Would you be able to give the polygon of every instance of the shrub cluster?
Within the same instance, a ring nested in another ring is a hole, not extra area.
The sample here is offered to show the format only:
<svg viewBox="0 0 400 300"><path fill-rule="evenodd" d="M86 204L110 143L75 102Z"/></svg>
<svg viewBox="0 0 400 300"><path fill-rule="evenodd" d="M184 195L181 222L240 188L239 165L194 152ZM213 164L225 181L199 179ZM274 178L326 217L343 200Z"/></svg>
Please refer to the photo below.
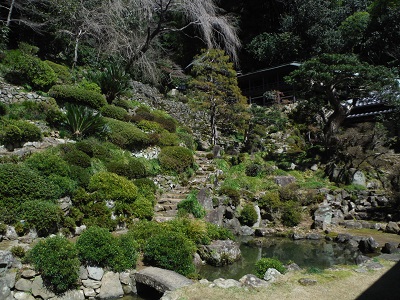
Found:
<svg viewBox="0 0 400 300"><path fill-rule="evenodd" d="M13 148L18 147L22 147L23 143L30 141L40 141L42 138L42 134L39 128L33 124L27 121L21 120L8 120L5 124L0 131L0 141L2 144L9 145Z"/></svg>
<svg viewBox="0 0 400 300"><path fill-rule="evenodd" d="M97 92L90 90L74 85L54 85L49 91L49 95L54 98L58 101L62 103L72 103L87 106L95 109L99 109L107 104L105 97L101 94Z"/></svg>
<svg viewBox="0 0 400 300"><path fill-rule="evenodd" d="M206 212L203 206L198 202L197 197L197 191L192 191L187 197L187 198L178 203L178 210L180 214L184 213L188 214L192 214L195 218L203 218L206 214Z"/></svg>
<svg viewBox="0 0 400 300"><path fill-rule="evenodd" d="M252 203L248 203L246 204L245 204L240 214L239 220L242 225L252 226L256 221L257 223L258 216L253 204Z"/></svg>
<svg viewBox="0 0 400 300"><path fill-rule="evenodd" d="M127 161L129 162L121 161L111 161L111 162L107 164L107 171L115 173L121 176L127 177L129 179L134 179L146 177L147 175L146 169L144 165L139 159L132 158Z"/></svg>
<svg viewBox="0 0 400 300"><path fill-rule="evenodd" d="M55 73L57 77L57 83L66 84L71 83L72 81L72 76L70 71L68 67L56 63L48 60L46 60L45 63L48 64Z"/></svg>
<svg viewBox="0 0 400 300"><path fill-rule="evenodd" d="M266 271L270 268L274 268L275 269L281 273L285 273L286 269L283 265L278 259L274 258L261 258L260 260L256 262L255 267L256 271L256 275L260 278L263 279Z"/></svg>
<svg viewBox="0 0 400 300"><path fill-rule="evenodd" d="M94 226L84 231L75 244L78 251L78 255L81 262L91 266L108 267L117 272L136 267L137 255L137 250L136 252L137 245L130 235L123 235L115 238L107 229Z"/></svg>
<svg viewBox="0 0 400 300"><path fill-rule="evenodd" d="M167 146L169 147L164 147L161 151L159 155L159 159L161 167L165 170L170 171L174 171L179 173L183 172L188 168L192 166L194 162L193 153L188 149L183 147L177 146Z"/></svg>
<svg viewBox="0 0 400 300"><path fill-rule="evenodd" d="M101 108L101 112L104 117L107 117L115 119L122 121L126 120L126 119L128 115L127 111L124 108L113 105L106 105Z"/></svg>
<svg viewBox="0 0 400 300"><path fill-rule="evenodd" d="M219 194L225 195L229 197L232 203L232 205L237 206L240 202L240 194L239 190L235 189L231 187L226 186L222 186L219 191Z"/></svg>
<svg viewBox="0 0 400 300"><path fill-rule="evenodd" d="M79 277L79 262L76 249L73 243L69 241L64 237L56 236L38 242L27 254L27 260L34 266L35 270L40 272L44 282L51 290L57 294L63 293L70 289L74 288L77 284L77 281Z"/></svg>
<svg viewBox="0 0 400 300"><path fill-rule="evenodd" d="M131 150L136 149L140 149L144 147L150 143L149 136L133 124L124 122L117 120L107 118L107 124L110 130L107 134L108 139L114 144L122 148Z"/></svg>

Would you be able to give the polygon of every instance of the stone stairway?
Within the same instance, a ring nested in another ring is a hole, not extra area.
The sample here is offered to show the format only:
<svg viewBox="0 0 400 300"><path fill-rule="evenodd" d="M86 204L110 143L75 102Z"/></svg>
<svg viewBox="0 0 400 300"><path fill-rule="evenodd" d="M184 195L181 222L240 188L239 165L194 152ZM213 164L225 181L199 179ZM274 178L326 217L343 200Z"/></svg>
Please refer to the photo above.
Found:
<svg viewBox="0 0 400 300"><path fill-rule="evenodd" d="M195 156L194 154L195 162L198 167L194 176L189 180L188 184L184 186L180 185L177 185L169 190L164 192L159 198L155 207L155 214L153 219L158 222L162 222L171 220L176 217L178 211L177 210L178 203L185 199L187 197L191 190L195 189L199 190L205 187L210 189L212 186L211 179L211 175L215 174L215 170L214 161L206 157L209 152L200 151L196 151Z"/></svg>

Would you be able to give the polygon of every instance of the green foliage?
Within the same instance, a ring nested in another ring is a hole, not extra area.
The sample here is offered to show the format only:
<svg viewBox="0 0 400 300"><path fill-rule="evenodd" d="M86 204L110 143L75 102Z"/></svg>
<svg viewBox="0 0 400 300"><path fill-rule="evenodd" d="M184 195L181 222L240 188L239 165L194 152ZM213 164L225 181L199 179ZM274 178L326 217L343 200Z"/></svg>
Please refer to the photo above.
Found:
<svg viewBox="0 0 400 300"><path fill-rule="evenodd" d="M64 154L64 160L67 162L71 165L73 165L78 166L83 168L87 168L91 166L91 158L85 153L76 149L70 149L72 150Z"/></svg>
<svg viewBox="0 0 400 300"><path fill-rule="evenodd" d="M179 213L182 213L191 214L196 218L203 218L206 214L206 212L203 206L199 203L197 199L197 195L198 191L191 191L189 195L185 199L178 203L178 209Z"/></svg>
<svg viewBox="0 0 400 300"><path fill-rule="evenodd" d="M54 85L49 91L49 95L54 98L58 101L62 103L73 103L79 105L87 106L94 109L99 109L107 104L107 103L103 95L97 92L90 90L74 85Z"/></svg>
<svg viewBox="0 0 400 300"><path fill-rule="evenodd" d="M138 188L140 194L148 199L152 199L155 200L155 194L157 191L157 187L153 181L151 179L147 178L141 178L133 181L133 182Z"/></svg>
<svg viewBox="0 0 400 300"><path fill-rule="evenodd" d="M84 231L75 244L78 251L78 255L81 262L87 265L103 267L110 267L113 271L120 272L124 270L134 268L136 265L137 255L136 250L137 246L133 239L128 235L123 235L119 237L113 237L111 233L107 229L94 226Z"/></svg>
<svg viewBox="0 0 400 300"><path fill-rule="evenodd" d="M256 271L256 275L263 280L265 272L270 268L274 268L282 274L286 272L286 270L282 263L278 259L272 258L261 258L260 260L256 262L255 267Z"/></svg>
<svg viewBox="0 0 400 300"><path fill-rule="evenodd" d="M139 221L132 224L129 228L128 236L129 234L138 244L138 249L142 252L146 244L150 237L157 235L160 231L164 230L164 225L156 222L144 219Z"/></svg>
<svg viewBox="0 0 400 300"><path fill-rule="evenodd" d="M150 143L149 136L133 124L107 118L107 124L110 130L107 134L109 141L118 146L122 148L132 150L136 149L140 149L144 147Z"/></svg>
<svg viewBox="0 0 400 300"><path fill-rule="evenodd" d="M97 198L104 200L115 200L124 202L131 203L135 200L138 194L138 189L132 182L125 178L113 173L107 172L99 172L92 176L89 184L88 188L91 192L95 192Z"/></svg>
<svg viewBox="0 0 400 300"><path fill-rule="evenodd" d="M116 106L123 108L127 111L134 108L135 106L132 101L124 99L116 99L111 103L114 104Z"/></svg>
<svg viewBox="0 0 400 300"><path fill-rule="evenodd" d="M27 254L27 259L34 267L36 271L40 272L46 286L58 295L76 287L79 276L79 261L77 257L77 252L74 244L63 237L59 236L55 236L44 240L40 240Z"/></svg>
<svg viewBox="0 0 400 300"><path fill-rule="evenodd" d="M173 171L179 173L183 172L194 164L194 160L192 152L188 149L183 147L177 146L169 146L163 148L159 154L159 158L160 164L163 169L167 171Z"/></svg>
<svg viewBox="0 0 400 300"><path fill-rule="evenodd" d="M51 68L55 73L57 77L57 83L62 84L68 84L72 82L72 76L71 72L68 67L56 63L48 60L46 60L45 63L51 67Z"/></svg>
<svg viewBox="0 0 400 300"><path fill-rule="evenodd" d="M240 194L239 190L236 189L228 186L222 186L219 191L219 194L222 194L228 196L232 202L232 205L237 206L240 202Z"/></svg>
<svg viewBox="0 0 400 300"><path fill-rule="evenodd" d="M130 79L129 75L125 73L124 67L119 63L114 61L110 61L104 69L91 74L91 79L99 85L103 94L105 94L108 103L112 103L113 100L127 90L130 86Z"/></svg>
<svg viewBox="0 0 400 300"><path fill-rule="evenodd" d="M151 121L143 119L138 122L137 125L140 129L146 132L152 133L157 132L155 133L159 133L163 131L162 126L158 123L154 121Z"/></svg>
<svg viewBox="0 0 400 300"><path fill-rule="evenodd" d="M132 206L132 216L136 218L143 219L151 220L154 215L154 204L151 198L149 199L145 197L140 195L131 206Z"/></svg>
<svg viewBox="0 0 400 300"><path fill-rule="evenodd" d="M164 130L159 134L153 134L152 136L156 141L156 145L157 143L160 147L169 146L178 146L179 144L179 140L178 136L174 133L171 133L165 130Z"/></svg>
<svg viewBox="0 0 400 300"><path fill-rule="evenodd" d="M45 62L36 57L29 53L25 53L21 50L11 50L6 53L3 63L9 67L9 71L5 74L5 78L13 83L20 84L28 84L37 89L42 90L48 90L56 82L57 78L56 74L50 66Z"/></svg>
<svg viewBox="0 0 400 300"><path fill-rule="evenodd" d="M65 117L64 125L68 128L74 137L80 139L80 138L94 134L99 134L105 130L105 122L102 116L98 113L90 109L85 106L71 104L67 104L66 107L67 111Z"/></svg>
<svg viewBox="0 0 400 300"><path fill-rule="evenodd" d="M82 88L86 90L92 91L97 93L99 94L103 93L101 91L101 89L98 84L92 81L88 80L85 78L84 78L77 83L77 87Z"/></svg>
<svg viewBox="0 0 400 300"><path fill-rule="evenodd" d="M8 106L2 102L0 102L0 117L4 116L8 114Z"/></svg>
<svg viewBox="0 0 400 300"><path fill-rule="evenodd" d="M127 162L123 161L111 161L111 162L107 164L107 170L110 172L115 173L121 176L127 177L129 179L134 179L146 177L147 175L146 169L143 163L138 159L134 158L130 158Z"/></svg>
<svg viewBox="0 0 400 300"><path fill-rule="evenodd" d="M5 234L7 229L7 225L3 223L0 223L0 234L3 235Z"/></svg>
<svg viewBox="0 0 400 300"><path fill-rule="evenodd" d="M63 216L63 212L60 207L56 204L48 201L36 200L26 202L21 205L21 217L26 221L28 228L35 228L39 236L47 236L53 233L57 233L60 226L62 222Z"/></svg>
<svg viewBox="0 0 400 300"><path fill-rule="evenodd" d="M0 129L0 142L6 145L10 145L12 148L17 147L21 147L25 142L32 141L39 141L42 139L42 135L41 131L38 127L31 123L27 121L23 120L7 120L4 124Z"/></svg>
<svg viewBox="0 0 400 300"><path fill-rule="evenodd" d="M210 240L228 240L226 239L234 240L234 236L232 232L225 228L219 226L215 224L206 222L207 229L207 233Z"/></svg>
<svg viewBox="0 0 400 300"><path fill-rule="evenodd" d="M259 199L258 204L260 208L273 208L271 209L277 208L281 205L279 194L277 191L266 191L264 195Z"/></svg>
<svg viewBox="0 0 400 300"><path fill-rule="evenodd" d="M161 232L149 238L145 247L143 255L145 264L146 263L153 266L164 268L175 271L183 275L187 275L194 272L195 270L193 262L193 255L196 250L195 244L183 235L177 232Z"/></svg>
<svg viewBox="0 0 400 300"><path fill-rule="evenodd" d="M124 108L113 105L106 105L101 108L101 112L104 117L107 117L115 119L122 121L126 120L126 119L128 115L127 111Z"/></svg>
<svg viewBox="0 0 400 300"><path fill-rule="evenodd" d="M257 220L258 218L258 216L253 204L252 203L248 203L246 204L245 204L240 214L239 220L242 225L252 226Z"/></svg>
<svg viewBox="0 0 400 300"><path fill-rule="evenodd" d="M24 248L22 246L18 245L17 246L13 246L10 251L13 255L14 256L20 258L24 258L26 254L26 252Z"/></svg>
<svg viewBox="0 0 400 300"><path fill-rule="evenodd" d="M260 174L262 170L262 166L256 163L251 163L251 164L246 166L246 168L245 172L247 176L255 177L259 175Z"/></svg>
<svg viewBox="0 0 400 300"><path fill-rule="evenodd" d="M297 226L301 221L302 217L301 211L301 207L299 206L298 202L292 201L288 201L282 204L282 212L281 221L284 226L291 227Z"/></svg>
<svg viewBox="0 0 400 300"><path fill-rule="evenodd" d="M25 164L32 169L36 169L41 175L48 176L52 174L63 176L69 176L70 170L68 164L62 159L58 153L53 153L50 151L45 151L43 152L39 152L32 154L29 158L25 160Z"/></svg>

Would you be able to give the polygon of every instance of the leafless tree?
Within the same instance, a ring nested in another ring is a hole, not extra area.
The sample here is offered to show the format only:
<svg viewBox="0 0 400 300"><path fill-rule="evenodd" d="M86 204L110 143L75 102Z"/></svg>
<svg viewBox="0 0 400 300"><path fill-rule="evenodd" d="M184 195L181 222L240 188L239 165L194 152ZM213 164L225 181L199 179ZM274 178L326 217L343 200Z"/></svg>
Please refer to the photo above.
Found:
<svg viewBox="0 0 400 300"><path fill-rule="evenodd" d="M147 55L157 47L157 39L165 33L181 31L190 26L196 26L201 37L207 47L223 47L233 60L237 62L237 50L240 46L240 42L237 36L236 30L228 18L218 14L218 8L213 0L108 0L103 3L101 13L97 13L92 23L92 30L97 36L101 36L101 47L105 53L117 55L125 60L126 69L130 69L138 64L149 66ZM176 17L183 17L187 23L182 27L176 26Z"/></svg>
<svg viewBox="0 0 400 300"><path fill-rule="evenodd" d="M36 31L43 27L46 22L44 21L34 21L34 19L42 19L43 15L40 9L37 8L38 5L44 6L48 3L47 0L4 0L0 2L0 24L3 23L8 29L11 25L11 23L16 23L25 25Z"/></svg>

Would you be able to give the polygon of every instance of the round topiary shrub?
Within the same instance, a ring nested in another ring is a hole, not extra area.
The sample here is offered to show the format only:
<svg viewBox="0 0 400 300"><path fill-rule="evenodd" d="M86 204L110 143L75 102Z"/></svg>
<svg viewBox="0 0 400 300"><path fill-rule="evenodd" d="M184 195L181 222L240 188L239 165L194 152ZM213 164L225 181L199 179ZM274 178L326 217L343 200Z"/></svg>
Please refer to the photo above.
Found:
<svg viewBox="0 0 400 300"><path fill-rule="evenodd" d="M137 255L136 251L137 245L130 236L124 235L117 238L113 237L111 233L107 229L94 226L84 231L75 244L78 251L78 255L81 262L87 265L103 267L109 267L113 270L118 272L135 267L136 265Z"/></svg>
<svg viewBox="0 0 400 300"><path fill-rule="evenodd" d="M12 148L18 147L22 147L23 143L30 141L39 141L42 139L42 135L40 129L35 125L23 120L10 120L5 124L4 128L0 132L0 140L3 144L12 146Z"/></svg>
<svg viewBox="0 0 400 300"><path fill-rule="evenodd" d="M144 147L150 143L149 136L133 124L113 119L106 118L110 131L106 134L109 141L118 146L122 148L131 150L136 149L140 149Z"/></svg>
<svg viewBox="0 0 400 300"><path fill-rule="evenodd" d="M76 249L73 243L69 241L64 237L60 236L55 236L38 242L27 254L27 259L34 267L36 271L40 272L45 285L56 294L60 294L76 287L79 276L79 262Z"/></svg>
<svg viewBox="0 0 400 300"><path fill-rule="evenodd" d="M152 200L147 198L143 196L139 196L136 200L132 205L132 215L137 218L151 220L154 215L154 205Z"/></svg>
<svg viewBox="0 0 400 300"><path fill-rule="evenodd" d="M183 147L177 146L169 146L163 148L160 153L158 159L159 157L160 164L163 169L167 171L174 171L179 173L183 172L188 168L192 166L194 162L193 153L188 149Z"/></svg>
<svg viewBox="0 0 400 300"><path fill-rule="evenodd" d="M175 271L183 275L187 275L194 272L195 268L193 262L193 256L196 250L196 247L194 243L183 235L177 232L169 231L165 231L149 238L144 249L144 261L150 265Z"/></svg>
<svg viewBox="0 0 400 300"><path fill-rule="evenodd" d="M49 234L56 233L61 225L63 220L63 212L60 207L56 204L48 201L35 200L26 202L21 205L21 217L26 223L29 228L35 228L39 236L48 236Z"/></svg>
<svg viewBox="0 0 400 300"><path fill-rule="evenodd" d="M107 171L115 173L121 176L127 177L129 179L134 179L146 177L147 174L146 169L144 165L140 160L133 158L131 158L127 163L123 161L113 161L108 164L107 165Z"/></svg>
<svg viewBox="0 0 400 300"><path fill-rule="evenodd" d="M105 97L101 93L78 86L74 85L54 85L49 91L49 95L54 98L59 102L64 103L72 103L87 106L95 109L99 109L107 104Z"/></svg>
<svg viewBox="0 0 400 300"><path fill-rule="evenodd" d="M301 222L302 217L301 213L301 209L298 203L294 201L288 201L284 203L283 202L281 221L283 225L289 227L293 227L297 225Z"/></svg>
<svg viewBox="0 0 400 300"><path fill-rule="evenodd" d="M90 156L86 154L86 153L76 149L72 149L72 150L65 153L64 158L65 161L72 165L78 166L83 168L87 168L91 166L91 160Z"/></svg>
<svg viewBox="0 0 400 300"><path fill-rule="evenodd" d="M274 268L275 269L281 273L285 273L286 269L283 265L278 259L272 258L263 258L256 262L255 266L256 274L259 278L263 279L266 271L270 268Z"/></svg>
<svg viewBox="0 0 400 300"><path fill-rule="evenodd" d="M69 166L59 155L51 153L47 151L48 152L39 152L35 153L25 160L25 164L31 168L36 170L43 175L48 176L52 174L63 176L69 176L70 172Z"/></svg>
<svg viewBox="0 0 400 300"><path fill-rule="evenodd" d="M90 180L88 188L90 192L95 192L98 199L107 200L115 200L130 203L134 202L137 196L138 192L138 188L129 180L123 177L113 173L107 172L99 172L92 176Z"/></svg>
<svg viewBox="0 0 400 300"><path fill-rule="evenodd" d="M249 203L248 203L244 205L243 209L240 214L239 220L242 225L252 226L253 224L257 222L258 216L253 204Z"/></svg>
<svg viewBox="0 0 400 300"><path fill-rule="evenodd" d="M113 105L106 105L101 108L101 112L104 117L107 117L123 121L124 120L125 120L128 114L126 110L124 108Z"/></svg>

